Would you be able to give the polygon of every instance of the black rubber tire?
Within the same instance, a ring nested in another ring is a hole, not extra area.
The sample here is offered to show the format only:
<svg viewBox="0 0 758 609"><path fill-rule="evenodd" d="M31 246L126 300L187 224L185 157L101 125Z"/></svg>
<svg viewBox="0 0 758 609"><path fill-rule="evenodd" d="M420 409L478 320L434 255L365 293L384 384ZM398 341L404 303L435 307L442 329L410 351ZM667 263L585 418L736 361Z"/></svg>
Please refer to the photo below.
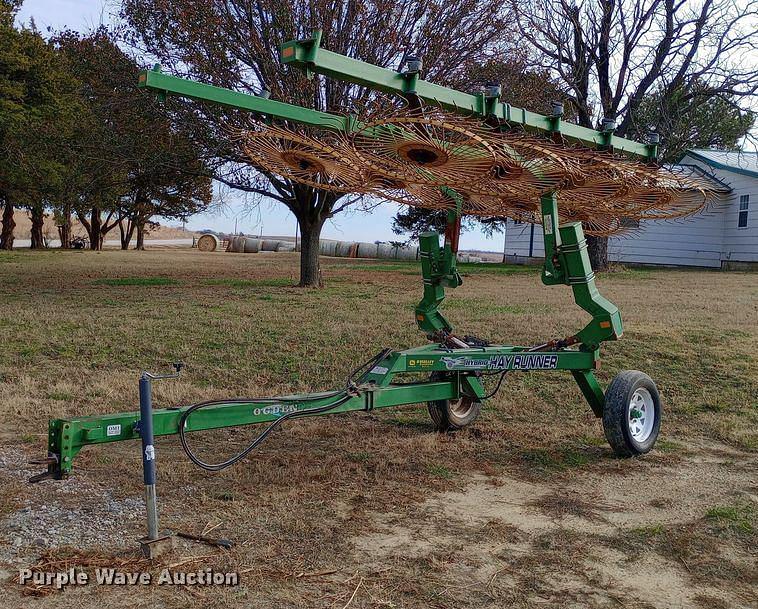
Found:
<svg viewBox="0 0 758 609"><path fill-rule="evenodd" d="M440 432L447 432L459 430L473 423L478 417L480 413L482 404L472 398L467 396L463 396L458 400L440 400L427 402L427 407L435 429ZM447 375L443 372L432 372L430 379L431 381L446 379ZM462 403L464 406L465 413L462 417L460 413Z"/></svg>
<svg viewBox="0 0 758 609"><path fill-rule="evenodd" d="M646 374L639 371L627 370L619 373L614 377L605 394L605 401L603 413L603 426L606 438L614 451L619 457L627 458L647 453L653 448L659 434L662 414L662 409L659 393L653 380ZM648 391L652 399L655 418L649 436L641 443L632 436L629 424L630 403L635 391L641 387Z"/></svg>

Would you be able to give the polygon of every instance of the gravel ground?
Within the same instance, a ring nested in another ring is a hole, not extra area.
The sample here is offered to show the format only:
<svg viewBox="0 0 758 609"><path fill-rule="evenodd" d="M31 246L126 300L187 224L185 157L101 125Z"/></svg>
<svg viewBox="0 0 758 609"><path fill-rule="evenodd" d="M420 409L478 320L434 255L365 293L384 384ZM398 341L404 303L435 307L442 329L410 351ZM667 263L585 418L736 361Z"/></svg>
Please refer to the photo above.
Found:
<svg viewBox="0 0 758 609"><path fill-rule="evenodd" d="M45 498L36 498L32 491L23 500L23 504L0 521L0 531L4 532L0 543L0 561L13 562L24 561L22 557L45 548L72 545L81 548L106 546L111 548L133 546L144 520L144 502L141 497L115 498L109 489L75 476L64 484L56 484L45 493ZM0 452L0 474L24 484L30 475L38 472L40 466L30 466L26 463L27 457L15 449L3 448Z"/></svg>

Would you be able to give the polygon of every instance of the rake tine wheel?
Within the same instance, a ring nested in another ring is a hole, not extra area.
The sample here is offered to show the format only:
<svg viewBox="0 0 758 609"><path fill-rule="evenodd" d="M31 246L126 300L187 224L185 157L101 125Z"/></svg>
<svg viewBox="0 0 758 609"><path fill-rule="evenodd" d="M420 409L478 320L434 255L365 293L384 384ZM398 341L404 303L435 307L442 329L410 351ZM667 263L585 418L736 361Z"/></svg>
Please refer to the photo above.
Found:
<svg viewBox="0 0 758 609"><path fill-rule="evenodd" d="M360 128L349 134L347 140L361 164L374 173L393 180L410 184L455 187L468 185L483 180L495 161L495 153L487 138L489 131L479 123L433 110L422 114L407 111L384 117L374 118L363 123Z"/></svg>
<svg viewBox="0 0 758 609"><path fill-rule="evenodd" d="M246 157L254 165L281 177L315 188L343 193L362 192L364 188L361 168L357 163L354 155L339 138L322 135L318 139L306 133L296 132L285 127L269 125L255 125L253 128L239 132L237 137L238 145Z"/></svg>

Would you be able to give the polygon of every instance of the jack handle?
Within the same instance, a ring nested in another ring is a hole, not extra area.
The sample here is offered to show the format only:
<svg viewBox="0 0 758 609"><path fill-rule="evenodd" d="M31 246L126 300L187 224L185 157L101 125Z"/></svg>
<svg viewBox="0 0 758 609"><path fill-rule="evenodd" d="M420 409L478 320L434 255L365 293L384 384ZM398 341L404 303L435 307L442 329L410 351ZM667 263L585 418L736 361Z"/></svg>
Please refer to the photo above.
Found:
<svg viewBox="0 0 758 609"><path fill-rule="evenodd" d="M144 370L142 374L142 378L149 380L157 380L177 378L180 376L181 372L185 365L182 361L178 361L171 363L174 369L174 373L151 373Z"/></svg>

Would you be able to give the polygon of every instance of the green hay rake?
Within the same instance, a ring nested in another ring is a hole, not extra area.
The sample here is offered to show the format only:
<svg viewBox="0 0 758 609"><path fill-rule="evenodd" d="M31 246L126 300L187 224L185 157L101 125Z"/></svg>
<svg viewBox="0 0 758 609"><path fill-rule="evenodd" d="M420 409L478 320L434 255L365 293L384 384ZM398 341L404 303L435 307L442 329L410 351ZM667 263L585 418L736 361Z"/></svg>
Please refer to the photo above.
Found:
<svg viewBox="0 0 758 609"><path fill-rule="evenodd" d="M444 245L436 232L423 233L419 242L424 296L414 311L418 327L431 338L430 344L402 351L384 350L351 373L344 388L331 392L260 399L235 399L211 401L183 407L151 410L151 380L162 377L144 373L140 381L140 411L50 420L49 427L47 470L31 480L67 477L80 450L86 446L141 439L148 500L149 539L157 539L157 509L155 505L155 457L152 437L178 434L189 457L199 466L215 472L247 456L273 428L290 419L426 403L436 428L441 431L460 429L475 421L483 401L490 397L482 380L515 371L569 370L596 417L602 418L605 434L616 455L627 457L648 452L656 442L661 420L661 404L654 382L640 371L619 372L605 393L592 372L598 368L600 343L622 337L622 321L617 307L599 294L580 222L560 225L556 193L542 195L540 205L546 255L542 275L544 285L570 285L576 304L590 315L590 323L573 335L532 346L495 345L476 339L458 338L440 310L447 288L455 288L463 283L455 265L460 224L460 206L448 212ZM563 139L589 148L611 149L642 160L656 159L656 144L643 144L614 136L611 130L597 131L561 121L559 116L543 116L500 102L499 95L469 94L425 82L416 71L397 72L361 62L320 48L320 33L310 39L288 42L282 46L281 61L306 70L400 96L413 96L455 112L485 117L494 116L529 131ZM139 85L163 96L176 95L244 110L271 117L338 131L349 131L353 119L165 75L156 67L139 75ZM265 423L271 424L245 451L222 463L205 463L190 450L187 436L196 431ZM397 374L424 373L428 380L397 383Z"/></svg>

